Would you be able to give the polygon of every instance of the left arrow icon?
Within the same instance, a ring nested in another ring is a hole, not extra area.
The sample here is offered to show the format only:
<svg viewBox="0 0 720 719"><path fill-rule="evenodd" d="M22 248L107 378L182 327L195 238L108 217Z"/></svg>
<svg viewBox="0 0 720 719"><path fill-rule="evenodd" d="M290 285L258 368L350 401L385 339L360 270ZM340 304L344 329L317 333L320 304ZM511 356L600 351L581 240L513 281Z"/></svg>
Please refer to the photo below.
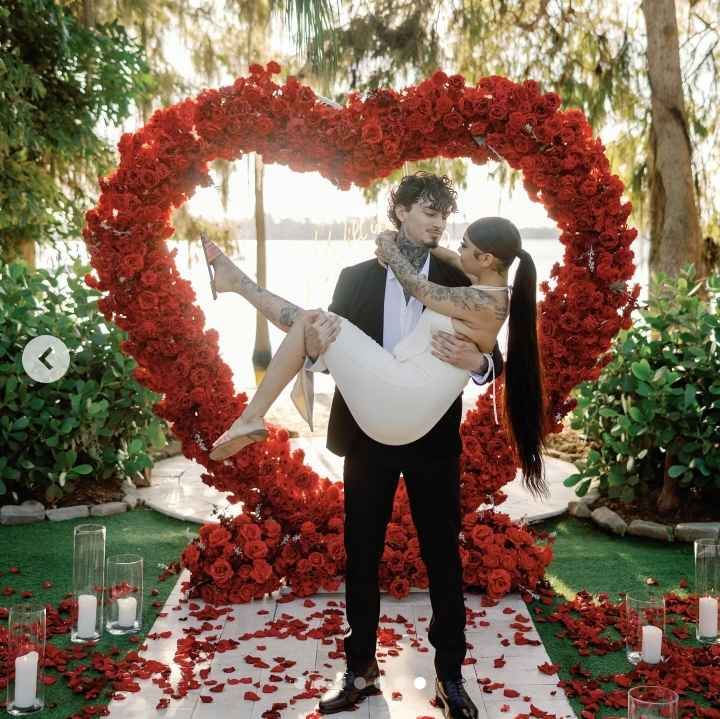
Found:
<svg viewBox="0 0 720 719"><path fill-rule="evenodd" d="M69 368L70 358L69 350L62 340L52 335L42 335L29 341L22 352L22 365L27 375L38 382L49 383L56 381L64 376Z"/></svg>

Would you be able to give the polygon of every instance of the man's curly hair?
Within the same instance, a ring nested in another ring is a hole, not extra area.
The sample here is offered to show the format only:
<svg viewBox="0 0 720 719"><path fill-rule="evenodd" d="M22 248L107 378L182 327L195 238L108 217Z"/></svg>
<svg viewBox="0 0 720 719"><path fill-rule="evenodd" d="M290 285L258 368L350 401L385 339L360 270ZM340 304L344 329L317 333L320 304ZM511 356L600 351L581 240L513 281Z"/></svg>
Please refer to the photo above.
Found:
<svg viewBox="0 0 720 719"><path fill-rule="evenodd" d="M404 176L397 187L390 192L388 216L394 226L399 230L401 223L395 213L396 206L400 204L409 209L416 201L423 200L428 202L432 208L442 213L446 216L457 211L457 193L452 186L452 182L446 175L440 176L423 171L419 171L413 174Z"/></svg>

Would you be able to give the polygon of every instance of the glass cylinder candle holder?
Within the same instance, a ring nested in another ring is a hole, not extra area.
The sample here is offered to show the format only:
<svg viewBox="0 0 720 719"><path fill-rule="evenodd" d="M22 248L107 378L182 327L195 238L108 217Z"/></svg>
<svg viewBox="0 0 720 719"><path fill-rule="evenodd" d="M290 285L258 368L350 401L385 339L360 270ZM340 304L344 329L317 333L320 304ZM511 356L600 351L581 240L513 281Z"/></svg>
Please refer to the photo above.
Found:
<svg viewBox="0 0 720 719"><path fill-rule="evenodd" d="M26 716L42 710L45 704L44 695L43 669L46 649L46 609L35 605L21 604L10 607L8 622L7 680L6 695L6 711L13 716Z"/></svg>
<svg viewBox="0 0 720 719"><path fill-rule="evenodd" d="M678 719L678 694L673 690L665 687L648 685L633 687L628 692L628 719Z"/></svg>
<svg viewBox="0 0 720 719"><path fill-rule="evenodd" d="M107 589L107 615L106 628L109 633L117 635L138 633L142 627L143 595L143 557L133 554L123 554L108 558L107 567L108 584Z"/></svg>
<svg viewBox="0 0 720 719"><path fill-rule="evenodd" d="M698 599L697 610L696 639L703 644L713 644L720 643L719 623L720 615L720 539L716 538L712 539L706 538L695 540L694 545L695 571L695 586Z"/></svg>
<svg viewBox="0 0 720 719"><path fill-rule="evenodd" d="M642 661L651 664L655 664L663 661L662 650L662 645L665 629L665 602L664 595L651 591L627 593L625 603L626 625L626 655L629 662L634 665Z"/></svg>
<svg viewBox="0 0 720 719"><path fill-rule="evenodd" d="M96 642L101 638L103 623L103 596L105 560L106 529L103 525L91 524L83 524L75 527L74 532L73 595L73 625L71 631L71 641L80 643L89 642Z"/></svg>

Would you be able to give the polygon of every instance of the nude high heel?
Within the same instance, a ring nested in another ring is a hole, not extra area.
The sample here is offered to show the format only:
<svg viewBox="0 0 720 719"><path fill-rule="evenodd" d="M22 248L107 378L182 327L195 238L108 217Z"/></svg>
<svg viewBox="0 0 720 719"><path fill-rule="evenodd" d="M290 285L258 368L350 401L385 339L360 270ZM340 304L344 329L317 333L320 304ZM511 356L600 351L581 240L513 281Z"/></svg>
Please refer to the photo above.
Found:
<svg viewBox="0 0 720 719"><path fill-rule="evenodd" d="M213 461L223 460L233 455L249 444L266 439L268 435L263 419L261 418L243 422L237 422L214 442L209 456Z"/></svg>
<svg viewBox="0 0 720 719"><path fill-rule="evenodd" d="M211 263L223 252L212 242L208 240L206 235L203 231L200 235L206 263L208 270L213 298L216 301L218 294L215 285L215 280Z"/></svg>
<svg viewBox="0 0 720 719"><path fill-rule="evenodd" d="M299 413L308 424L311 432L313 430L314 382L313 373L302 367L297 376L296 381L291 391L290 397Z"/></svg>

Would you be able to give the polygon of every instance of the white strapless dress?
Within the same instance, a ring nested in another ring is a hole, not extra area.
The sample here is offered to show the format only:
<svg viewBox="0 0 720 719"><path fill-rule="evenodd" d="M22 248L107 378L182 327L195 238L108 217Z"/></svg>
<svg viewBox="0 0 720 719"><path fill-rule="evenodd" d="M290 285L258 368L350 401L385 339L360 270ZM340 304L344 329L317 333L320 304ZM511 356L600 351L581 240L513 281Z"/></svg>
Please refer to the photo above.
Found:
<svg viewBox="0 0 720 719"><path fill-rule="evenodd" d="M415 441L426 434L446 412L467 383L470 373L436 358L431 351L432 333L437 330L454 332L451 318L427 308L422 314L414 330L399 342L391 354L351 322L341 316L341 329L335 340L319 359L316 368L329 370L352 415L360 427L369 437L383 444L402 445Z"/></svg>

